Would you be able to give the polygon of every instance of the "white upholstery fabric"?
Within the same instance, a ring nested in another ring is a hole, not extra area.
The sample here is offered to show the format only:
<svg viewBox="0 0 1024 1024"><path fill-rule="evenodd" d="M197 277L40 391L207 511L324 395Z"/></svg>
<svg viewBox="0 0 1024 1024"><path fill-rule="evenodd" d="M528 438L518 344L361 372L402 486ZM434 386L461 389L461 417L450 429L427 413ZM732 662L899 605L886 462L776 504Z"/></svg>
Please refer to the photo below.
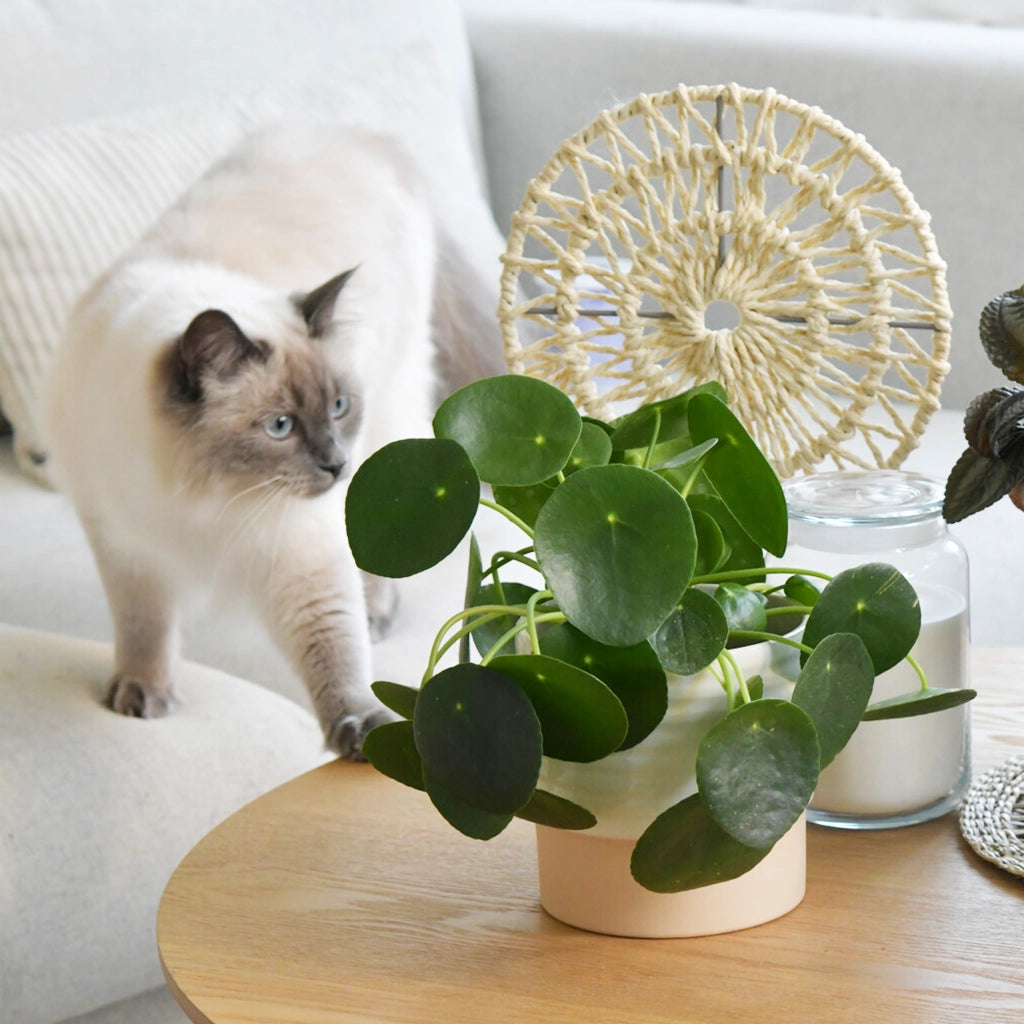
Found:
<svg viewBox="0 0 1024 1024"><path fill-rule="evenodd" d="M319 728L307 712L283 698L237 678L193 664L180 677L180 704L166 719L132 720L105 709L100 702L113 657L108 646L0 625L0 720L3 730L3 755L0 759L0 883L0 1003L2 1019L20 1024L44 1024L145 991L162 983L155 942L156 909L163 887L177 863L208 830L249 800L325 760Z"/></svg>

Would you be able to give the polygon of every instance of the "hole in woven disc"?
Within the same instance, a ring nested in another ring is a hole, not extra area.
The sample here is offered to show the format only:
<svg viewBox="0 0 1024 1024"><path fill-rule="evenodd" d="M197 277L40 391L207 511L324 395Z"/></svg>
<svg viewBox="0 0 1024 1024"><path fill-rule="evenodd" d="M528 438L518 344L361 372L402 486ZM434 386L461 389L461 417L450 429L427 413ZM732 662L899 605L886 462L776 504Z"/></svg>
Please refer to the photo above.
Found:
<svg viewBox="0 0 1024 1024"><path fill-rule="evenodd" d="M715 300L708 304L704 311L704 323L706 328L711 331L726 330L735 330L740 324L742 317L741 311L733 302L726 300Z"/></svg>

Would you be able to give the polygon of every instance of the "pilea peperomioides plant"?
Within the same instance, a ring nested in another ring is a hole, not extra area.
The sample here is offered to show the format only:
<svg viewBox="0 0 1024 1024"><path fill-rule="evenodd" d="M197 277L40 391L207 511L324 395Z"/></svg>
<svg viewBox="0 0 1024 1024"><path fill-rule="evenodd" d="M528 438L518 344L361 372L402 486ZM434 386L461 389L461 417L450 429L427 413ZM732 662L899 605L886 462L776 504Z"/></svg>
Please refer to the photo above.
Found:
<svg viewBox="0 0 1024 1024"><path fill-rule="evenodd" d="M482 506L510 521L522 533L522 545L482 557L471 538L466 603L441 624L419 686L381 680L373 689L400 718L368 735L364 753L380 772L426 792L442 816L467 837L491 839L517 817L561 828L586 829L597 821L588 809L539 787L543 758L592 763L643 742L667 712L668 678L713 670L722 686L721 714L696 751L697 792L660 814L636 843L632 866L635 879L653 891L679 891L741 875L760 861L806 809L821 770L844 746L862 718L919 714L971 698L972 692L922 688L885 707L868 708L875 676L908 656L920 628L919 600L910 584L891 566L871 563L830 578L808 569L766 565L765 553L784 555L789 518L776 473L728 407L724 389L711 382L608 423L582 417L562 391L540 380L510 374L477 382L450 396L436 412L433 438L400 440L373 454L352 477L346 503L347 530L357 563L372 574L410 576L437 564L466 538ZM789 699L765 696L761 677L744 678L730 649L766 639L798 650L800 667Z"/></svg>

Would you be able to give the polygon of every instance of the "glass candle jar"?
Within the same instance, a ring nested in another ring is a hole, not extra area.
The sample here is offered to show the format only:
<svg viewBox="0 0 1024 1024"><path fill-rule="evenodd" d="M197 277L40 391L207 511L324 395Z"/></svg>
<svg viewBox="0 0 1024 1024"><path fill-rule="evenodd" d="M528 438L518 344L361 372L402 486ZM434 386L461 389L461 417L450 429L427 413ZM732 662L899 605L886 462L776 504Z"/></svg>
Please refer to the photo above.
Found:
<svg viewBox="0 0 1024 1024"><path fill-rule="evenodd" d="M915 473L881 470L830 472L795 478L784 483L790 518L789 546L782 562L832 574L870 561L893 564L913 585L920 599L922 618L921 633L911 652L926 674L930 686L949 688L969 687L968 561L962 545L949 533L941 514L943 487L939 481ZM845 749L822 772L807 818L817 824L849 828L885 828L914 824L940 816L959 804L970 783L970 713L967 704L922 716L861 723ZM875 678L872 703L919 689L921 680L906 661Z"/></svg>

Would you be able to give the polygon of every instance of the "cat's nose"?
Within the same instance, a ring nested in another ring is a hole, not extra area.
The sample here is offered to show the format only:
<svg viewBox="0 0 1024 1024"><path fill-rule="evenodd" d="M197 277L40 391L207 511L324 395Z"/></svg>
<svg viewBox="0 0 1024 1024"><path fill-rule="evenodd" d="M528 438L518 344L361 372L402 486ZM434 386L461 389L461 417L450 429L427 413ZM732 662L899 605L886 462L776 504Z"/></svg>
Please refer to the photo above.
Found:
<svg viewBox="0 0 1024 1024"><path fill-rule="evenodd" d="M329 459L321 459L318 464L321 469L331 474L336 480L340 478L345 468L345 459L339 454L337 457Z"/></svg>
<svg viewBox="0 0 1024 1024"><path fill-rule="evenodd" d="M336 480L340 478L345 470L346 462L345 453L342 447L333 438L325 437L315 448L314 454L318 468L328 473Z"/></svg>

